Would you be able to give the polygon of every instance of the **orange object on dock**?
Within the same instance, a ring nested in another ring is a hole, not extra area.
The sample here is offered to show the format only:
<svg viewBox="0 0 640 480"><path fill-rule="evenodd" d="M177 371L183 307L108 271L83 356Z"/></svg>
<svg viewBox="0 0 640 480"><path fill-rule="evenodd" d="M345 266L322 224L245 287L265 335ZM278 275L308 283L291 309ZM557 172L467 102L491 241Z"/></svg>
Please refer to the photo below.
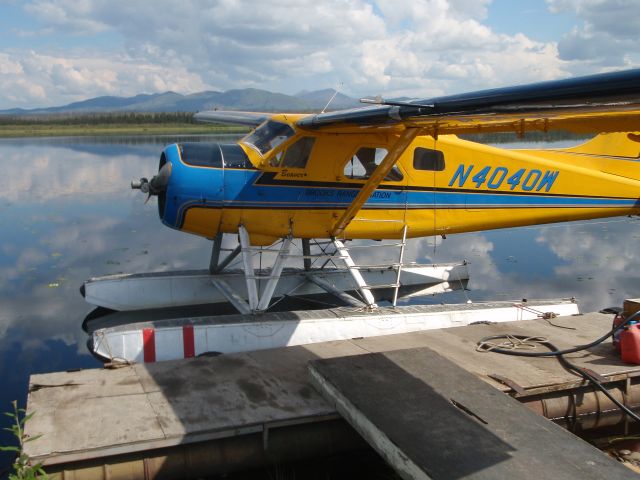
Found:
<svg viewBox="0 0 640 480"><path fill-rule="evenodd" d="M640 364L640 323L632 323L621 333L620 338L621 353L622 359L625 363Z"/></svg>

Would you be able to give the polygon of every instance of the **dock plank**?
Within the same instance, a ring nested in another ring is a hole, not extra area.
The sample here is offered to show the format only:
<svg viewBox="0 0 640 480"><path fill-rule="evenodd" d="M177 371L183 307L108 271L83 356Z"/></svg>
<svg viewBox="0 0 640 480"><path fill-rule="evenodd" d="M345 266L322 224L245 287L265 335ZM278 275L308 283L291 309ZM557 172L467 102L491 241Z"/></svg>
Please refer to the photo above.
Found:
<svg viewBox="0 0 640 480"><path fill-rule="evenodd" d="M532 412L511 397L503 394L431 349L421 348L313 361L310 366L312 382L356 430L406 479L487 479L504 478L535 479L544 478L565 479L638 478L633 473L595 448L544 418Z"/></svg>

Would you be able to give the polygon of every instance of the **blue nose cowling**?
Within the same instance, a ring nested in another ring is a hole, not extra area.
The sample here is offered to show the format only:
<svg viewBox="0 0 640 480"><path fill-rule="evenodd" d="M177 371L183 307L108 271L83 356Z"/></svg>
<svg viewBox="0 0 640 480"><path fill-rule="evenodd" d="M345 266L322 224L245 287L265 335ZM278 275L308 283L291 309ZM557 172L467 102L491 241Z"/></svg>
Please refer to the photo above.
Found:
<svg viewBox="0 0 640 480"><path fill-rule="evenodd" d="M163 223L171 228L180 229L184 221L184 217L189 207L222 208L223 202L224 168L220 145L216 143L185 143L183 144L173 144L166 147L161 156L160 165L160 171L167 164L171 164L171 175L164 191L158 198L159 215Z"/></svg>

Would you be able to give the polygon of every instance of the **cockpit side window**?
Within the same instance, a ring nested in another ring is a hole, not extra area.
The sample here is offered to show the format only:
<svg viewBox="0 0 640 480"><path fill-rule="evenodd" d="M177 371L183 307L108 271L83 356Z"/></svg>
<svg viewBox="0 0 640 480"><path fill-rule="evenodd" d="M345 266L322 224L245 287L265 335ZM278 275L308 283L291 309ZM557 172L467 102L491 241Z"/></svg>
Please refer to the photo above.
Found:
<svg viewBox="0 0 640 480"><path fill-rule="evenodd" d="M292 168L305 168L311 153L315 141L315 137L302 137L287 148L281 166Z"/></svg>
<svg viewBox="0 0 640 480"><path fill-rule="evenodd" d="M179 144L182 161L192 166L222 168L222 157L219 145L215 143L201 143L188 142L188 143Z"/></svg>
<svg viewBox="0 0 640 480"><path fill-rule="evenodd" d="M226 168L247 169L255 169L255 168L240 145L236 144L220 144L224 164Z"/></svg>
<svg viewBox="0 0 640 480"><path fill-rule="evenodd" d="M367 147L361 147L345 166L344 171L344 176L351 179L368 179L376 168L382 161L388 153L387 149L383 148ZM394 166L389 173L385 176L384 181L401 181L404 177L398 168Z"/></svg>
<svg viewBox="0 0 640 480"><path fill-rule="evenodd" d="M242 142L256 148L263 155L291 137L295 133L292 127L284 123L269 120L263 124L242 140Z"/></svg>
<svg viewBox="0 0 640 480"><path fill-rule="evenodd" d="M416 170L435 171L443 171L445 168L445 161L443 152L438 150L429 149L429 148L418 147L414 149L413 166Z"/></svg>

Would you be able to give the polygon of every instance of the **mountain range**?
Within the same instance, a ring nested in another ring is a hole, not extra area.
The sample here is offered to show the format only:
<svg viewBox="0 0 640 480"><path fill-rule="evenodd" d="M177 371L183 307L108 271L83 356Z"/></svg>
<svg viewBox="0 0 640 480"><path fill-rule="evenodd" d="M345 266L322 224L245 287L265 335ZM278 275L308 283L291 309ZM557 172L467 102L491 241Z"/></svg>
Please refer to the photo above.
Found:
<svg viewBox="0 0 640 480"><path fill-rule="evenodd" d="M192 112L216 109L261 111L270 112L278 111L287 112L309 112L322 110L335 92L333 89L328 89L308 92L304 91L294 95L287 95L258 89L248 88L221 92L207 91L186 95L170 92L154 94L141 94L131 97L102 96L55 107L31 109L14 108L0 111L0 115L13 115L72 114L135 112ZM329 110L357 107L361 105L358 101L338 92L330 105Z"/></svg>

